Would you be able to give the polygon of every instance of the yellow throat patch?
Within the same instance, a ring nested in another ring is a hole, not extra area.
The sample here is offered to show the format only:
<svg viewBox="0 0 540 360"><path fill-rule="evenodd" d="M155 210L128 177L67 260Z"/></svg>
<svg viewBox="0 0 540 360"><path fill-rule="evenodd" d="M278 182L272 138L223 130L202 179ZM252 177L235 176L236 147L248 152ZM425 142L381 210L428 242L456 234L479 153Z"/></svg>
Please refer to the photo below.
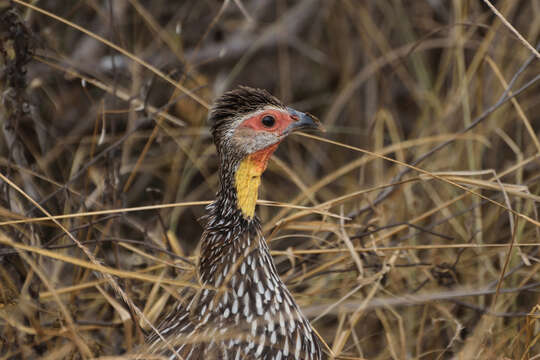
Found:
<svg viewBox="0 0 540 360"><path fill-rule="evenodd" d="M260 185L262 173L265 171L269 159L279 144L275 144L248 156L241 162L235 174L235 184L237 195L238 206L246 218L251 218L254 216L255 208L258 197L258 189Z"/></svg>

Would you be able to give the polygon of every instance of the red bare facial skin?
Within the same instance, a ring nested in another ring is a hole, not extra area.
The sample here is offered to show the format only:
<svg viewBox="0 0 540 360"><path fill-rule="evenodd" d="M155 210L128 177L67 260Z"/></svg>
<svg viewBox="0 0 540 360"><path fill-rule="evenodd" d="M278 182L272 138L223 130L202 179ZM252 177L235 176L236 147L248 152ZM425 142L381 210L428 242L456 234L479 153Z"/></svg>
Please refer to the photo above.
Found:
<svg viewBox="0 0 540 360"><path fill-rule="evenodd" d="M270 132L274 133L278 135L282 135L289 125L296 120L291 117L291 115L284 110L282 111L278 110L271 109L264 111L257 115L246 119L243 123L239 125L239 128L248 128L252 129L256 131L263 131ZM274 117L275 121L274 125L270 127L265 126L262 122L263 118L268 115Z"/></svg>

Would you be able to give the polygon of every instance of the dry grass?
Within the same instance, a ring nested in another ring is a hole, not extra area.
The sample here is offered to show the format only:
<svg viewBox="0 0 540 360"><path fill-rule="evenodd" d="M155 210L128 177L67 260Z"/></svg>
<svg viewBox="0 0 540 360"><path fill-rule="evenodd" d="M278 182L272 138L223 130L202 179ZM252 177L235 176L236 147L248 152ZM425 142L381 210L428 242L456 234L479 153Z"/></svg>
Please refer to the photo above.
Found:
<svg viewBox="0 0 540 360"><path fill-rule="evenodd" d="M262 1L235 0L30 2L0 0L0 123L0 359L121 357L140 343L142 331L152 331L150 324L169 310L183 287L193 286L193 268L201 228L197 221L216 188L216 159L206 123L206 111L215 95L240 83L265 88L295 107L320 116L328 133L292 137L282 144L265 175L259 210L278 268L287 284L327 345L325 351L336 359L538 359L540 354L539 291L540 111L540 2L527 0L471 1L338 0Z"/></svg>

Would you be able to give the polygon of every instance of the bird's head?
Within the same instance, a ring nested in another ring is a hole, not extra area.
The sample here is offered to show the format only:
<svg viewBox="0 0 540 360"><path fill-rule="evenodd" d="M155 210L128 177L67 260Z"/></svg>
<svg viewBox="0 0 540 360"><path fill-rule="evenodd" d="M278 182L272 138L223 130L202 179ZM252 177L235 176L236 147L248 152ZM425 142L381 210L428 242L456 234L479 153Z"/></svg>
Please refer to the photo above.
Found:
<svg viewBox="0 0 540 360"><path fill-rule="evenodd" d="M321 129L319 121L311 115L297 111L284 105L276 98L264 90L245 87L239 88L225 93L217 100L210 113L210 121L212 125L212 133L219 157L223 175L234 174L234 186L236 191L237 205L245 217L253 218L260 182L260 177L266 168L269 159L281 141L290 134L301 129Z"/></svg>

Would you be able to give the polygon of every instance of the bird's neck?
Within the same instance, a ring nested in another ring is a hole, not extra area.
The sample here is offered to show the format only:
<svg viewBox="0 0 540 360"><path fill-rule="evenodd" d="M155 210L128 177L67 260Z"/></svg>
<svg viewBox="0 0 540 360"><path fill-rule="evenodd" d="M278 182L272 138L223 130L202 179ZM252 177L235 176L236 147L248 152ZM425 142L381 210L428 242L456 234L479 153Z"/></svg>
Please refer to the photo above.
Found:
<svg viewBox="0 0 540 360"><path fill-rule="evenodd" d="M219 193L215 202L208 206L207 220L201 242L201 249L199 263L199 276L202 284L218 288L228 283L233 275L239 272L243 263L250 254L258 254L260 250L266 251L267 247L261 234L260 220L255 216L250 218L245 217L244 213L237 205L237 194L233 191Z"/></svg>
<svg viewBox="0 0 540 360"><path fill-rule="evenodd" d="M218 288L227 284L233 275L239 273L243 262L245 261L247 257L259 254L261 250L266 251L267 247L261 234L259 220L255 218L247 220L241 216L233 219L234 213L231 213L231 218L223 222L215 218L209 218L207 226L202 238L201 251L199 263L199 276L202 283L209 286Z"/></svg>
<svg viewBox="0 0 540 360"><path fill-rule="evenodd" d="M230 190L234 191L236 198L236 207L240 210L245 218L250 219L254 217L257 198L258 198L258 191L261 181L261 177L267 166L270 157L277 148L280 143L277 143L268 147L246 156L236 163L233 170L222 165L221 172L223 173L232 170L234 175L224 174L220 177L220 181L224 180L220 185L220 193L224 191ZM222 164L226 161L221 161Z"/></svg>
<svg viewBox="0 0 540 360"><path fill-rule="evenodd" d="M240 159L230 158L220 153L219 186L215 201L209 205L205 230L201 243L201 256L199 264L199 274L203 282L209 285L220 286L220 273L233 271L240 261L255 250L261 250L266 251L267 247L262 236L260 223L255 214L255 210L262 173L266 170L268 160L279 144L276 144Z"/></svg>

